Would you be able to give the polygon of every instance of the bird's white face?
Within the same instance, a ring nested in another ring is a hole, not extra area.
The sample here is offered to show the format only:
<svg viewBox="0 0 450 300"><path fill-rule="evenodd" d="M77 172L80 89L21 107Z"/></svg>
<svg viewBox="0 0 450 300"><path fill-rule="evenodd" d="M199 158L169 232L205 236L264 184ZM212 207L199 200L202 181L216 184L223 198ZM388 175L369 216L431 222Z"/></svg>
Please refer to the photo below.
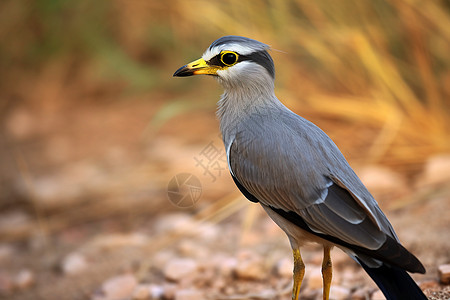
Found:
<svg viewBox="0 0 450 300"><path fill-rule="evenodd" d="M249 39L244 41L240 40L234 42L231 38L229 42L219 42L220 38L210 46L204 53L201 58L186 65L177 70L174 75L181 77L195 75L212 75L218 77L220 81L228 83L235 82L242 82L253 77L261 77L264 75L269 75L274 78L273 62L266 50L267 46L261 43Z"/></svg>

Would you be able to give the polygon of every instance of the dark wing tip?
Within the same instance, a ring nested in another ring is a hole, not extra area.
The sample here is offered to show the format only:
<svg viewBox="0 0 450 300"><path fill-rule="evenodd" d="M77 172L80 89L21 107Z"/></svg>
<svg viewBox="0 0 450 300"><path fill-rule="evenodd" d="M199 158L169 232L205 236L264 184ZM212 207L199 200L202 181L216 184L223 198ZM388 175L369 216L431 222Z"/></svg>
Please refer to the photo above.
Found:
<svg viewBox="0 0 450 300"><path fill-rule="evenodd" d="M425 274L426 271L422 263L411 253L399 243L394 239L388 236L386 241L380 248L376 250L372 250L373 254L372 256L388 263L404 269L409 272Z"/></svg>

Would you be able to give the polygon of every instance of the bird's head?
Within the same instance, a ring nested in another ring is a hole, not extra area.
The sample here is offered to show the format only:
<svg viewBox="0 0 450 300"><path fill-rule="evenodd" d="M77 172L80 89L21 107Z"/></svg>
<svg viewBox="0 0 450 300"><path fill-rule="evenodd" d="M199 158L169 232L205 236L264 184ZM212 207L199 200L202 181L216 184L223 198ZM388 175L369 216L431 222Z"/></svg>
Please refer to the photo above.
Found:
<svg viewBox="0 0 450 300"><path fill-rule="evenodd" d="M273 85L275 74L274 64L272 59L268 52L269 46L258 41L249 38L238 36L225 36L218 39L211 44L200 59L194 61L178 69L173 76L178 77L182 77L194 75L210 75L215 76L224 87L235 86L244 86L250 84L254 85L256 83Z"/></svg>

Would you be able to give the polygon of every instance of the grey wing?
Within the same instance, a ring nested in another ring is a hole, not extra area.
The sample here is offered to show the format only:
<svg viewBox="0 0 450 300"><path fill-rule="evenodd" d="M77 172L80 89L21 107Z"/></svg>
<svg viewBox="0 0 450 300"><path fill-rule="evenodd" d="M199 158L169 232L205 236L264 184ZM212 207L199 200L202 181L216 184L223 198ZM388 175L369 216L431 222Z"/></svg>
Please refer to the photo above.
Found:
<svg viewBox="0 0 450 300"><path fill-rule="evenodd" d="M313 158L303 156L310 151L315 151L319 149L299 151L299 155L295 155L296 148L290 148L286 153L279 147L271 149L269 144L264 146L255 141L250 144L239 140L239 135L229 149L230 168L237 181L252 195L260 202L267 206L286 211L291 211L302 217L311 230L315 232L335 237L348 243L370 249L377 249L386 241L386 233L380 230L379 226L371 220L375 218L368 209L362 206L344 189L337 185L326 172L319 172L324 169L320 165L314 166Z"/></svg>

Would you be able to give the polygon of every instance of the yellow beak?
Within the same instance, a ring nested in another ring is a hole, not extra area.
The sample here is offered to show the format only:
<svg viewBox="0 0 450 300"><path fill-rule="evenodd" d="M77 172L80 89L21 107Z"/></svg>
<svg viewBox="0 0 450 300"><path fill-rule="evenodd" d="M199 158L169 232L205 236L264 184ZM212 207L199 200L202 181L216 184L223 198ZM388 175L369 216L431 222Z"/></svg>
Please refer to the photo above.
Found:
<svg viewBox="0 0 450 300"><path fill-rule="evenodd" d="M183 77L188 76L205 74L206 75L216 75L217 67L208 65L204 59L200 58L200 59L194 61L178 69L173 75L175 77Z"/></svg>

